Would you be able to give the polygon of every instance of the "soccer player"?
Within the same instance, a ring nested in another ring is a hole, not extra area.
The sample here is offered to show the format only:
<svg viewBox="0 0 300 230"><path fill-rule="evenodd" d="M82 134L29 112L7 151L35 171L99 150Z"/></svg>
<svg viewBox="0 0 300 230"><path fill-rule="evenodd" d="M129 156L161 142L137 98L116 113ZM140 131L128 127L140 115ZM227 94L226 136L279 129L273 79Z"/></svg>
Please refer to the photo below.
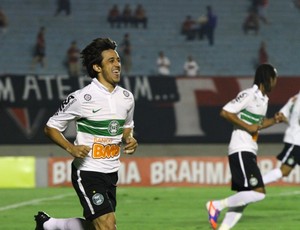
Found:
<svg viewBox="0 0 300 230"><path fill-rule="evenodd" d="M283 150L278 154L277 159L282 162L280 168L276 168L267 173L263 177L264 184L268 184L274 182L283 177L288 176L296 165L296 164L300 165L300 91L298 94L290 98L280 111L284 115L286 123L288 124L283 140L284 144Z"/></svg>
<svg viewBox="0 0 300 230"><path fill-rule="evenodd" d="M229 164L232 176L232 182L231 189L237 191L237 193L224 199L211 201L207 202L206 207L208 212L210 225L213 229L217 229L217 221L220 213L223 209L228 208L225 216L218 230L227 230L232 228L238 221L241 217L244 209L248 204L259 201L265 198L265 189L261 174L257 164L257 149L258 151L257 141L258 135L260 130L268 127L282 121L282 116L277 112L273 118L266 118L268 102L268 98L267 94L275 87L277 80L277 71L271 64L261 64L257 69L255 74L253 86L238 93L237 97L226 104L221 111L220 115L228 121L233 124L234 128L232 133L228 151Z"/></svg>
<svg viewBox="0 0 300 230"><path fill-rule="evenodd" d="M120 58L116 50L117 44L108 38L97 38L84 48L81 54L82 62L92 80L90 84L85 87L70 94L57 111L48 121L44 129L47 136L55 143L67 151L74 159L72 163L72 183L83 208L83 214L85 218L77 218L59 219L50 217L46 213L41 211L35 216L36 224L36 230L50 230L54 229L75 230L91 229L102 230L116 230L116 224L115 210L116 206L116 189L118 178L118 170L120 166L119 158L123 142L123 153L128 154L134 153L138 145L136 140L133 136L134 123L133 118L135 104L133 94L127 90L118 85L121 75L121 65ZM77 134L74 144L70 142L64 137L63 132L67 127L70 121L76 121Z"/></svg>

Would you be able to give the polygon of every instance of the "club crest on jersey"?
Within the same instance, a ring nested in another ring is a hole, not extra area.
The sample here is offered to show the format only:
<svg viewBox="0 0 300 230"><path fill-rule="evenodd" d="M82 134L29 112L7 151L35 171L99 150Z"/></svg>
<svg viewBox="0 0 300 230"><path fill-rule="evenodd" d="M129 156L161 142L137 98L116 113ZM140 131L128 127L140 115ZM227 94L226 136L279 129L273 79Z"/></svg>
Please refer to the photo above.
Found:
<svg viewBox="0 0 300 230"><path fill-rule="evenodd" d="M124 89L123 93L125 97L129 97L129 92L125 90Z"/></svg>
<svg viewBox="0 0 300 230"><path fill-rule="evenodd" d="M93 195L92 200L94 204L99 206L100 205L104 202L104 196L102 194L98 193L97 193Z"/></svg>
<svg viewBox="0 0 300 230"><path fill-rule="evenodd" d="M90 94L86 94L85 93L84 98L86 101L90 101L92 97Z"/></svg>
<svg viewBox="0 0 300 230"><path fill-rule="evenodd" d="M118 121L114 120L110 122L108 126L108 132L112 135L117 135L118 131L120 127L120 125Z"/></svg>

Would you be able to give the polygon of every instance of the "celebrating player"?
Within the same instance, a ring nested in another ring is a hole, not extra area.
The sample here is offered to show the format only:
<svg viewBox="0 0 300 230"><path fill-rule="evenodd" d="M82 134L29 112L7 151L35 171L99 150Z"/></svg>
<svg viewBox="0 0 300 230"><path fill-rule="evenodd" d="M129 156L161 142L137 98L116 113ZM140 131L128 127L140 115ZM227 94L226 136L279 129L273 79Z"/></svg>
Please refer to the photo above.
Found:
<svg viewBox="0 0 300 230"><path fill-rule="evenodd" d="M133 135L134 122L133 118L135 101L132 93L118 85L121 75L121 65L120 58L116 49L117 46L115 42L107 38L98 38L94 40L81 52L82 62L92 80L90 84L85 87L70 94L57 111L48 121L45 130L46 135L55 143L67 151L74 159L72 163L72 183L82 206L85 219L81 218L58 219L50 217L44 212L40 212L35 216L36 224L36 230L68 229L73 230L93 229L100 230L116 230L116 224L115 210L116 206L116 186L118 179L118 170L120 166L119 158L123 141L123 152L129 154L134 153L137 147L137 142ZM73 144L64 137L63 132L67 127L70 121L75 121L77 130L76 140Z"/></svg>

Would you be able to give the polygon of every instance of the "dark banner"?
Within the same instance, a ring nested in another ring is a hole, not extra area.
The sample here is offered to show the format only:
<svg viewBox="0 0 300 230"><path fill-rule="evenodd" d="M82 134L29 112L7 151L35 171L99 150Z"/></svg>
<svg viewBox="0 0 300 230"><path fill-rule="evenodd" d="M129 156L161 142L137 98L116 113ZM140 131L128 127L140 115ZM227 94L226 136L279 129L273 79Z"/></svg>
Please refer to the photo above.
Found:
<svg viewBox="0 0 300 230"><path fill-rule="evenodd" d="M195 78L173 77L140 76L122 78L121 85L129 90L134 94L136 102L135 118L135 133L140 143L203 143L228 142L232 127L218 115L220 110L225 103L234 98L240 90L250 87L253 82L252 77L211 77ZM31 75L1 75L0 80L0 125L2 132L0 144L33 144L50 143L43 133L43 128L49 117L53 115L68 94L84 86L90 82L89 77L71 78L65 75L45 75L41 76ZM270 99L268 115L273 115L285 103L288 98L299 91L300 78L292 77L280 77L277 88L269 95ZM284 130L284 125L279 125L262 132L260 140L270 142L281 141ZM69 138L74 138L75 130L72 124L65 134Z"/></svg>

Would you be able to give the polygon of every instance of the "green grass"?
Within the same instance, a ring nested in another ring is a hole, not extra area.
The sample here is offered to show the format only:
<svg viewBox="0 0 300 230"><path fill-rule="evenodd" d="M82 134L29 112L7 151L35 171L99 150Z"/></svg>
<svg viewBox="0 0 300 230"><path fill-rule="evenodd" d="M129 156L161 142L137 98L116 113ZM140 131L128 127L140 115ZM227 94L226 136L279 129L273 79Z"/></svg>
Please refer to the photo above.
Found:
<svg viewBox="0 0 300 230"><path fill-rule="evenodd" d="M223 198L232 194L228 187L165 188L151 187L153 188L119 187L118 192L117 221L118 229L123 230L189 230L210 229L208 224L206 211L204 207L207 200ZM41 188L37 189L0 189L0 229L11 230L26 230L34 229L35 224L32 216L39 210L43 210L52 216L65 218L66 217L82 216L81 207L77 198L72 188ZM287 230L299 229L300 223L299 209L300 207L300 187L267 187L267 198L261 202L249 205L245 210L242 218L234 229L239 230ZM224 212L221 213L220 221L224 217Z"/></svg>

